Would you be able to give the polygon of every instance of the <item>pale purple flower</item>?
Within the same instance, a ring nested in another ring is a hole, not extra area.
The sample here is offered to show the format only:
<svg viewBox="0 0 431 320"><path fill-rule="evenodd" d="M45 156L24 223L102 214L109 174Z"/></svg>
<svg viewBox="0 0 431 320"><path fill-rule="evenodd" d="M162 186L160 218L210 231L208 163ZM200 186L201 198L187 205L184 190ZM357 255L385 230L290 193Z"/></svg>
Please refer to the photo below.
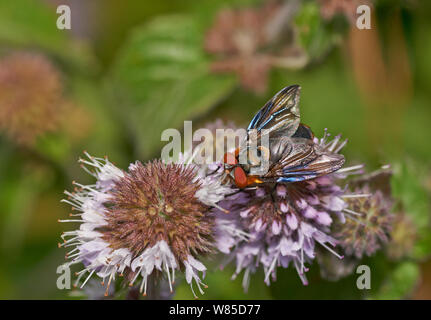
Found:
<svg viewBox="0 0 431 320"><path fill-rule="evenodd" d="M221 184L219 179L223 171L220 166L199 167L189 163L165 164L159 161L154 161L144 165L139 162L131 164L128 171L122 171L106 159L92 157L86 153L87 159L80 159L84 169L96 178L96 182L91 185L78 184L75 192L65 192L68 197L64 202L70 204L75 211L74 218L60 221L80 223L79 229L65 232L61 236L63 240L59 247L73 248L66 256L69 260L66 265L82 264L84 268L78 272L75 284L82 288L94 274L101 278L103 284L107 280L106 295L111 284L119 276L123 276L130 285L138 284L142 293L146 295L149 277L157 273L164 275L172 292L176 271L184 272L185 278L195 296L194 286L203 294L202 288L207 286L201 281L205 275L206 268L197 258L214 252L214 245L215 220L210 211L211 206L215 206L232 189Z"/></svg>
<svg viewBox="0 0 431 320"><path fill-rule="evenodd" d="M243 286L246 291L250 281L250 275L256 272L257 268L262 267L265 274L264 281L269 285L271 280L276 280L276 271L278 267L287 268L290 264L295 268L303 284L308 284L305 274L315 257L316 246L321 246L339 259L344 258L333 249L338 242L330 233L330 227L335 218L345 223L345 217L351 217L355 214L349 209L346 200L351 197L361 197L366 195L346 193L344 189L337 185L338 180L343 179L350 174L361 173L362 165L337 170L337 172L310 180L286 184L264 185L255 188L245 189L221 202L220 206L228 209L231 213L216 212L216 226L224 226L217 233L217 243L219 250L228 254L227 262L234 260L236 264L236 268L233 279L243 272ZM324 137L314 141L328 152L338 153L346 143L337 136L329 142L326 130Z"/></svg>
<svg viewBox="0 0 431 320"><path fill-rule="evenodd" d="M367 184L364 187L355 189L357 193L361 193L370 194L370 197L348 198L349 210L352 214L355 214L355 218L350 219L343 224L336 223L334 233L334 237L336 237L347 256L353 256L357 259L361 259L364 255L371 256L384 246L389 243L393 224L394 216L391 212L392 201L379 190L375 190L371 193L371 190Z"/></svg>

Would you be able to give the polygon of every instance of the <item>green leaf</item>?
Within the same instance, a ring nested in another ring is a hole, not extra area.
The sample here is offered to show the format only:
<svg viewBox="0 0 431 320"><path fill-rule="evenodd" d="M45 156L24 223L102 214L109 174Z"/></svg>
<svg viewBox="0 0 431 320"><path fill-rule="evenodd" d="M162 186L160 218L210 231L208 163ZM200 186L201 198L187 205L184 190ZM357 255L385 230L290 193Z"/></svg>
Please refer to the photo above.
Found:
<svg viewBox="0 0 431 320"><path fill-rule="evenodd" d="M388 275L385 281L376 294L371 298L378 299L399 299L407 297L412 291L415 287L418 281L420 273L419 267L416 263L407 261L400 264L395 267Z"/></svg>
<svg viewBox="0 0 431 320"><path fill-rule="evenodd" d="M429 229L425 230L420 230L419 234L419 238L415 244L413 248L412 257L422 260L425 259L430 256L431 252L431 233Z"/></svg>
<svg viewBox="0 0 431 320"><path fill-rule="evenodd" d="M21 157L16 156L13 149L6 145L0 144L1 155L0 159L2 164L0 167L0 187L1 191L0 196L0 256L3 250L7 253L14 252L17 257L26 236L26 230L28 225L35 201L40 192L48 186L52 177L50 169L40 166L26 164Z"/></svg>
<svg viewBox="0 0 431 320"><path fill-rule="evenodd" d="M184 120L189 120L203 114L229 94L237 83L232 76L215 75L210 73L209 67L210 61L202 48L203 27L194 19L190 16L173 15L160 17L140 28L136 29L124 47L117 61L107 82L109 90L113 93L115 103L119 104L121 111L121 115L136 138L138 157L148 157L155 154L155 150L161 145L160 138L163 130L169 128L181 128Z"/></svg>
<svg viewBox="0 0 431 320"><path fill-rule="evenodd" d="M311 60L315 60L328 53L339 37L337 32L332 24L324 22L321 17L318 4L315 2L307 2L302 5L294 21L299 33L299 42L308 54Z"/></svg>

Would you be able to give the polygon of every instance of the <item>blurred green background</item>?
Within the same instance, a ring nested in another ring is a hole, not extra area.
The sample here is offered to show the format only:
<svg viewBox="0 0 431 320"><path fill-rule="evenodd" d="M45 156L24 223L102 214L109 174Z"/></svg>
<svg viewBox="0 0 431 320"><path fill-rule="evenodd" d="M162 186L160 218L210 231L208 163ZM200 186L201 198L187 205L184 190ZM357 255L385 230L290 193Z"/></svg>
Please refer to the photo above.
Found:
<svg viewBox="0 0 431 320"><path fill-rule="evenodd" d="M252 0L174 0L152 1L77 0L67 1L7 0L0 3L0 299L66 299L80 297L78 292L56 289L56 269L64 260L65 250L56 248L61 232L72 226L56 222L69 214L69 207L60 203L65 189L71 189L73 179L88 184L92 179L76 164L84 149L94 156L107 156L122 169L137 159L144 161L160 156L160 133L167 128L182 128L183 120L193 120L194 130L219 118L245 126L253 115L275 92L290 84L301 84L301 117L319 137L326 127L333 134L341 133L350 140L344 152L350 164L366 162L368 172L388 163L394 167L393 191L404 211L412 216L418 231L417 241L411 254L398 261L389 261L383 252L363 261L372 268L372 290L365 292L357 290L355 274L334 283L320 278L318 264L314 262L309 273L310 285L303 288L293 269L279 270L277 282L268 287L263 283L263 275L258 273L253 279L248 293L242 292L241 279L229 280L233 270L218 271L214 260L205 279L208 287L203 299L380 298L431 298L431 264L428 260L431 249L429 196L431 188L431 5L425 1L374 1L371 30L358 30L351 20L351 9L365 1L344 1L351 5L332 16L331 12L342 0L300 1L288 27L291 36L279 39L275 50L266 51L265 45L252 52L213 52L205 46L209 30L218 31L214 21L221 10L229 8L261 10L266 1ZM43 57L59 76L60 85L53 94L59 103L50 109L50 118L38 113L26 114L26 106L9 108L11 92L19 96L21 104L37 105L36 111L53 101L43 98L39 85L51 75L40 73L41 81L15 79L16 67L7 58L22 52ZM71 7L72 30L58 30L56 9L62 3ZM279 64L265 60L265 54L284 58L299 57L298 63ZM180 282L175 298L193 298L188 286ZM248 71L262 62L262 69L254 74ZM57 119L55 128L43 132L53 119ZM277 5L284 6L290 1L280 1Z"/></svg>

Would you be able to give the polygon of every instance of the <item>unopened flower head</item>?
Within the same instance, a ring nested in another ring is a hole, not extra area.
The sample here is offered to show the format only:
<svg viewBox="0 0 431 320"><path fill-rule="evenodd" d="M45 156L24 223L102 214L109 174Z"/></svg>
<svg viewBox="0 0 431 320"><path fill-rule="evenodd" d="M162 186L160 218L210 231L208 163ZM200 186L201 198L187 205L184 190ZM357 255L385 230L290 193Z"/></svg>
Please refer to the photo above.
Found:
<svg viewBox="0 0 431 320"><path fill-rule="evenodd" d="M393 225L391 233L391 239L387 245L386 250L388 257L393 260L398 260L404 257L409 256L412 252L415 244L418 238L417 230L416 226L409 215L404 212L399 212L394 214Z"/></svg>
<svg viewBox="0 0 431 320"><path fill-rule="evenodd" d="M27 145L32 144L39 135L57 128L58 123L61 112L60 108L62 104L62 83L60 74L47 58L39 54L25 53L14 53L5 57L0 60L0 127L7 135L18 143Z"/></svg>
<svg viewBox="0 0 431 320"><path fill-rule="evenodd" d="M345 216L349 216L347 198L352 197L363 196L346 194L344 190L336 184L337 179L344 179L347 175L361 172L362 165L341 169L334 173L311 180L285 184L281 183L259 187L255 189L242 191L219 204L230 210L230 214L226 215L219 213L217 217L217 223L219 227L217 242L219 249L229 255L228 261L234 259L236 263L236 270L233 279L244 270L243 284L244 288L248 287L250 274L254 273L260 265L264 268L265 276L265 281L268 285L271 279L275 280L277 267L287 268L292 263L304 285L308 284L305 273L308 269L305 264L311 263L315 256L315 246L318 245L340 259L343 258L333 248L337 243L336 239L329 235L331 225L334 217L344 222ZM347 141L341 141L340 135L329 141L326 133L322 139L315 139L315 143L319 144L326 152L338 153Z"/></svg>
<svg viewBox="0 0 431 320"><path fill-rule="evenodd" d="M217 200L217 196L211 198L210 190L214 191L214 186L208 189L208 184L212 182L193 166L184 164L165 164L159 161L155 161L145 164L138 162L131 164L127 172L120 170L106 159L92 157L87 154L88 159L81 159L83 167L97 179L95 185L81 185L76 183L78 189L73 193L66 192L70 199L64 201L70 204L78 213L74 214L77 218L63 222L81 222L79 230L66 232L61 236L65 241L60 246L75 248L66 255L72 260L67 264L83 263L85 268L78 273L77 285L85 274L83 286L94 273L104 279L108 279L108 286L118 275L125 276L131 286L140 281L140 289L145 295L149 276L158 276L165 274L171 288L175 280L175 272L179 270L184 272L187 281L190 285L194 294L195 285L202 294L204 285L199 274L205 274L206 268L197 257L213 252L214 219L209 213L210 203Z"/></svg>
<svg viewBox="0 0 431 320"><path fill-rule="evenodd" d="M364 255L371 256L385 244L389 241L392 228L393 216L390 212L392 202L384 196L382 192L378 190L371 193L368 185L356 190L356 193L369 194L369 197L360 197L347 199L349 210L354 216L343 224L337 224L335 227L335 236L339 241L346 255L353 256L360 260Z"/></svg>

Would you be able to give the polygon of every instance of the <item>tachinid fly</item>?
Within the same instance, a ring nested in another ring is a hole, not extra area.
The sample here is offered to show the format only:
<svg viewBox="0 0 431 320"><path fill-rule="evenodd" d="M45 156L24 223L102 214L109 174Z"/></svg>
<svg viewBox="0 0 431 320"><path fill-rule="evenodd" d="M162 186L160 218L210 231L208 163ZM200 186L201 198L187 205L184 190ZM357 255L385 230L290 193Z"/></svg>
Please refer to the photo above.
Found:
<svg viewBox="0 0 431 320"><path fill-rule="evenodd" d="M292 85L281 90L258 111L251 121L247 129L247 136L234 153L225 153L224 158L225 172L238 188L243 188L260 184L291 183L315 178L339 170L344 163L344 156L330 151L314 142L314 136L310 128L300 122L299 99L301 87L297 85Z"/></svg>

